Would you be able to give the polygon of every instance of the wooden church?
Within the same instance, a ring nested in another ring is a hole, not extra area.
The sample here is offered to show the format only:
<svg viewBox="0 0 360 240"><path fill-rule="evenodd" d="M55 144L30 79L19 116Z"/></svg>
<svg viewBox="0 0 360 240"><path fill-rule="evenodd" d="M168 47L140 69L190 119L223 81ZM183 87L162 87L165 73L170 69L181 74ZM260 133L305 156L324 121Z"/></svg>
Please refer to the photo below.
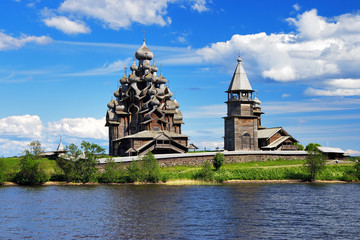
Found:
<svg viewBox="0 0 360 240"><path fill-rule="evenodd" d="M130 68L131 73L127 76L125 71L123 77L119 80L120 84L114 94L115 98L110 101L107 106L106 125L109 129L109 155L114 156L128 156L145 154L150 151L155 154L162 153L185 153L188 149L188 137L182 134L181 127L184 123L182 114L179 108L179 104L176 99L172 99L173 95L169 88L166 84L167 80L162 74L162 68L158 76L158 68L152 60L154 56L153 52L147 47L144 39L141 47L136 51L135 56L138 61L138 65L134 61Z"/></svg>
<svg viewBox="0 0 360 240"><path fill-rule="evenodd" d="M229 87L227 91L227 115L225 118L224 116L225 124L224 149L229 151L250 150L298 150L294 143L299 142L280 127L274 128L266 128L261 125L261 116L263 113L260 106L261 102L257 97L254 97L254 93L242 64L242 60L239 55L237 60L238 62Z"/></svg>

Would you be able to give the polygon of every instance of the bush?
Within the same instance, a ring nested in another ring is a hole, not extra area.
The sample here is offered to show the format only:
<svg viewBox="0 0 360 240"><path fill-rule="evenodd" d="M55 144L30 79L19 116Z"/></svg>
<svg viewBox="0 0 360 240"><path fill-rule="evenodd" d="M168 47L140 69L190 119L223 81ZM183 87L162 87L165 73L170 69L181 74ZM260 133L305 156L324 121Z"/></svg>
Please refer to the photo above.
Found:
<svg viewBox="0 0 360 240"><path fill-rule="evenodd" d="M213 166L214 166L216 171L217 171L224 165L225 161L225 157L223 153L216 153L213 159Z"/></svg>
<svg viewBox="0 0 360 240"><path fill-rule="evenodd" d="M155 183L159 182L160 178L160 170L157 159L154 156L151 152L149 152L142 158L143 164L143 170L142 168L143 173L144 181Z"/></svg>
<svg viewBox="0 0 360 240"><path fill-rule="evenodd" d="M326 156L316 151L312 151L311 153L310 151L306 157L306 160L304 164L304 166L307 171L310 175L310 179L311 181L315 181L316 175L322 171L325 167L326 161Z"/></svg>
<svg viewBox="0 0 360 240"><path fill-rule="evenodd" d="M214 179L214 172L212 170L211 164L207 161L206 161L203 166L201 170L200 169L196 175L195 174L195 179L201 179L207 181L213 181Z"/></svg>
<svg viewBox="0 0 360 240"><path fill-rule="evenodd" d="M1 159L0 157L0 183L2 183L6 181L5 166L4 159Z"/></svg>
<svg viewBox="0 0 360 240"><path fill-rule="evenodd" d="M75 164L73 161L61 158L57 158L56 161L58 165L62 170L63 171L63 175L56 176L55 175L54 180L61 181L66 181L68 182L75 181L76 177Z"/></svg>
<svg viewBox="0 0 360 240"><path fill-rule="evenodd" d="M128 182L135 182L142 181L143 179L143 173L141 167L134 161L132 161L128 167L127 166L126 170L128 174Z"/></svg>
<svg viewBox="0 0 360 240"><path fill-rule="evenodd" d="M123 182L123 180L121 179L124 175L122 170L121 167L118 166L112 158L111 158L106 161L106 164L104 168L104 172L101 173L99 181L103 183L114 183Z"/></svg>
<svg viewBox="0 0 360 240"><path fill-rule="evenodd" d="M35 159L34 155L27 154L21 159L20 164L20 171L16 174L15 178L15 182L21 185L37 185L46 182L50 179L50 175L46 174L44 169L40 164L40 160Z"/></svg>

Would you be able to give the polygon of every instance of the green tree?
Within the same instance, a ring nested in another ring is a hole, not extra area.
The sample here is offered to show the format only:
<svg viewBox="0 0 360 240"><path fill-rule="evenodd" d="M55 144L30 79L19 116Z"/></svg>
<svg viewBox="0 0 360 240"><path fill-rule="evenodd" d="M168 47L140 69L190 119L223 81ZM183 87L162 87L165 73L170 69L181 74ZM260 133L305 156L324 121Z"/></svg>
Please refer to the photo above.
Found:
<svg viewBox="0 0 360 240"><path fill-rule="evenodd" d="M28 145L29 149L25 149L24 154L26 155L39 156L42 152L43 154L44 150L41 145L41 142L37 140L33 141Z"/></svg>
<svg viewBox="0 0 360 240"><path fill-rule="evenodd" d="M96 181L96 179L95 175L97 171L96 165L97 163L97 159L100 154L104 154L105 150L103 148L96 144L87 142L86 141L82 141L81 145L81 149L84 153L84 157L80 157L76 160L75 161L76 181L79 181L85 183L91 181Z"/></svg>
<svg viewBox="0 0 360 240"><path fill-rule="evenodd" d="M66 146L65 147L66 152L67 150L66 158L68 158L73 161L75 161L81 156L82 152L75 144L71 143L70 145Z"/></svg>
<svg viewBox="0 0 360 240"><path fill-rule="evenodd" d="M297 142L294 142L293 145L297 146L297 150L304 150L305 149L303 145Z"/></svg>
<svg viewBox="0 0 360 240"><path fill-rule="evenodd" d="M122 180L120 179L123 175L123 172L121 167L111 158L106 161L106 166L105 164L104 170L101 175L101 182L108 183L114 183L119 182Z"/></svg>
<svg viewBox="0 0 360 240"><path fill-rule="evenodd" d="M321 146L321 145L317 143L310 143L305 147L305 151L310 152L317 151L319 146L320 148Z"/></svg>
<svg viewBox="0 0 360 240"><path fill-rule="evenodd" d="M50 176L46 173L44 169L40 163L41 160L35 158L34 156L27 154L20 160L20 171L16 174L15 178L15 182L21 185L37 185L46 182L50 179Z"/></svg>
<svg viewBox="0 0 360 240"><path fill-rule="evenodd" d="M142 181L144 177L143 178L143 173L141 168L137 163L136 161L132 161L129 166L126 167L126 170L128 174L128 181L131 182L135 182Z"/></svg>
<svg viewBox="0 0 360 240"><path fill-rule="evenodd" d="M28 145L30 149L26 149L24 152L25 155L21 158L19 166L20 170L15 177L15 182L22 185L37 185L45 182L50 179L50 175L45 172L44 166L40 164L42 159L38 159L39 154L43 152L40 141L33 141Z"/></svg>
<svg viewBox="0 0 360 240"><path fill-rule="evenodd" d="M217 171L224 165L225 161L225 157L223 153L217 153L214 155L213 162L213 166L214 166L216 171Z"/></svg>
<svg viewBox="0 0 360 240"><path fill-rule="evenodd" d="M322 171L325 167L326 161L326 156L321 153L317 151L312 151L311 153L310 151L306 157L306 159L304 165L305 168L310 175L310 179L312 182L315 181L316 175Z"/></svg>
<svg viewBox="0 0 360 240"><path fill-rule="evenodd" d="M159 182L160 178L160 168L157 160L151 152L149 152L142 158L143 164L142 168L144 179L145 181L155 183Z"/></svg>

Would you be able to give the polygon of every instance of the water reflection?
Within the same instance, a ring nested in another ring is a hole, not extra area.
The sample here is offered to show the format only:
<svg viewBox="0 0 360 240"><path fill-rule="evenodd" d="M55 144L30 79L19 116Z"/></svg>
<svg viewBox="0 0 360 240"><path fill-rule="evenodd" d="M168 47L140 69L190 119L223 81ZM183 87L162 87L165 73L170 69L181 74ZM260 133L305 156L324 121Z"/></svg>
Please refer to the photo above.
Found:
<svg viewBox="0 0 360 240"><path fill-rule="evenodd" d="M238 185L204 186L168 186L156 185L88 186L6 187L0 187L0 214L0 238L9 239L29 238L44 239L69 239L88 238L111 239L256 239L311 239L316 238L357 239L360 216L359 205L359 184L338 184L240 184Z"/></svg>

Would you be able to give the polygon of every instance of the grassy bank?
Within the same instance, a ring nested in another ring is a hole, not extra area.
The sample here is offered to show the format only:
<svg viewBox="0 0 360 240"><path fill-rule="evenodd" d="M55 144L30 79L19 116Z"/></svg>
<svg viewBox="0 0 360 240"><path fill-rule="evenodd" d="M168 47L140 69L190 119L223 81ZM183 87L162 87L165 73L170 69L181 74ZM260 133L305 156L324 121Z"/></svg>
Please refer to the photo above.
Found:
<svg viewBox="0 0 360 240"><path fill-rule="evenodd" d="M229 163L223 166L217 171L213 168L208 169L208 172L204 172L204 168L201 166L196 167L192 166L186 166L164 167L160 168L155 181L178 183L184 182L191 183L202 181L220 182L231 180L291 180L308 181L310 176L303 166L305 160L287 160L280 159L261 162ZM135 182L139 179L144 172L140 165L125 169L120 168L115 164L109 164L110 167L104 172L96 172L92 181L109 183L114 182L118 183ZM323 171L318 174L316 180L341 181L358 181L358 174L354 166L354 162L349 161L345 164L328 164ZM43 158L36 160L49 177L50 181L62 181L67 178L66 173L59 161ZM20 169L20 158L0 158L0 182L13 182L16 174Z"/></svg>

